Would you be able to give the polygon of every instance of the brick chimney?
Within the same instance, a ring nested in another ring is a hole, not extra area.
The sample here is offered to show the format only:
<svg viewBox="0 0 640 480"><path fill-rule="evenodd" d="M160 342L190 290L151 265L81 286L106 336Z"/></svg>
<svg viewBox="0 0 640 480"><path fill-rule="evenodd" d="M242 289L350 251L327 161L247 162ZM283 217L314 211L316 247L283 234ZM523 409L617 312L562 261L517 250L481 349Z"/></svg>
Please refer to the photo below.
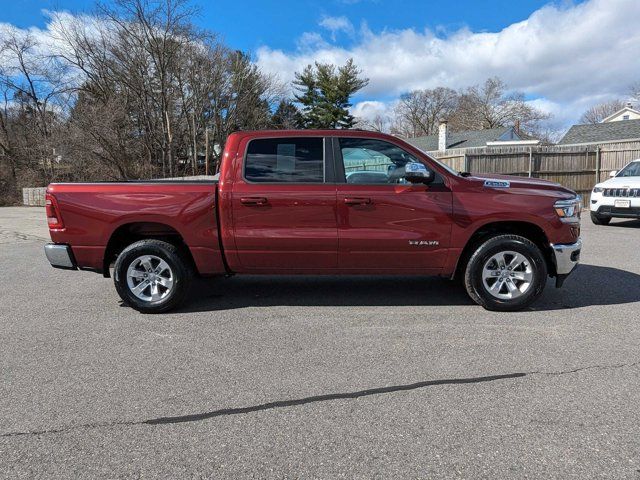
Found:
<svg viewBox="0 0 640 480"><path fill-rule="evenodd" d="M447 149L448 139L448 126L446 120L441 120L439 124L438 139L438 150L443 151Z"/></svg>

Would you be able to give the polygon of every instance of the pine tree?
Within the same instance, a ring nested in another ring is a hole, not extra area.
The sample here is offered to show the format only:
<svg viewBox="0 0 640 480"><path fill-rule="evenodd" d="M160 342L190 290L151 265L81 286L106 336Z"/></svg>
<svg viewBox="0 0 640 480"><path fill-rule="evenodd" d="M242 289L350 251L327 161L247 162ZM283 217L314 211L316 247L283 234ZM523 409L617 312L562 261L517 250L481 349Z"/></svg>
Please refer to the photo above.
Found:
<svg viewBox="0 0 640 480"><path fill-rule="evenodd" d="M339 128L346 129L354 127L355 119L349 112L350 102L350 97L368 84L369 79L360 77L361 72L350 58L346 64L337 68L331 64L324 64L316 62L315 66L309 65L300 73L295 73L294 88L301 93L295 95L295 100L302 105L303 123L304 128Z"/></svg>
<svg viewBox="0 0 640 480"><path fill-rule="evenodd" d="M319 94L316 83L316 76L315 71L310 64L300 73L296 72L293 84L294 88L302 93L294 95L295 100L302 105L302 115L303 113L302 126L305 128L318 128L319 119L317 117L317 110L316 106L319 100Z"/></svg>
<svg viewBox="0 0 640 480"><path fill-rule="evenodd" d="M281 100L271 119L272 127L276 129L296 129L304 127L302 115L294 103L288 100Z"/></svg>

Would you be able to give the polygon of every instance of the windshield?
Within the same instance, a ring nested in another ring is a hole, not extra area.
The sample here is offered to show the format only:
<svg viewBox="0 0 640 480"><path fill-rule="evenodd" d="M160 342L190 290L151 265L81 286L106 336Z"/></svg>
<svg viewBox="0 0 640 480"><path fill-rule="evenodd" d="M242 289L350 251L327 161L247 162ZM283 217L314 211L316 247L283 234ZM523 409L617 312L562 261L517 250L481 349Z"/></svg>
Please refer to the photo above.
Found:
<svg viewBox="0 0 640 480"><path fill-rule="evenodd" d="M454 169L450 166L444 163L433 156L421 150L429 159L431 161L435 163L439 166L446 170L448 172L454 175L459 176L460 172Z"/></svg>
<svg viewBox="0 0 640 480"><path fill-rule="evenodd" d="M459 175L460 173L452 168L452 167L435 158L431 156L429 158L450 173L454 175Z"/></svg>
<svg viewBox="0 0 640 480"><path fill-rule="evenodd" d="M635 161L630 163L621 170L615 177L629 177L640 176L640 161Z"/></svg>

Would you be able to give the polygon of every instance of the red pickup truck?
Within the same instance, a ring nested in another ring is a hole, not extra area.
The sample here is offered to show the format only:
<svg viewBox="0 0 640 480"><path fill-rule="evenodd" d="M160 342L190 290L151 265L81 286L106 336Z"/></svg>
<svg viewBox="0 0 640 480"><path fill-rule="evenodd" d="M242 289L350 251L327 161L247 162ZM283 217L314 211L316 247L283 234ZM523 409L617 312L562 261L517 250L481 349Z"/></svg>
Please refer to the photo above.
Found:
<svg viewBox="0 0 640 480"><path fill-rule="evenodd" d="M263 131L233 133L227 140L217 181L140 181L115 183L49 184L46 209L52 242L44 250L53 267L96 271L109 278L112 266L115 288L125 303L142 312L157 313L176 307L186 298L191 277L242 274L335 274L435 275L461 279L472 299L487 309L510 311L526 307L542 293L548 276L555 277L558 288L577 265L580 253L580 198L572 191L554 183L530 178L477 175L454 171L397 137L371 132L349 130Z"/></svg>

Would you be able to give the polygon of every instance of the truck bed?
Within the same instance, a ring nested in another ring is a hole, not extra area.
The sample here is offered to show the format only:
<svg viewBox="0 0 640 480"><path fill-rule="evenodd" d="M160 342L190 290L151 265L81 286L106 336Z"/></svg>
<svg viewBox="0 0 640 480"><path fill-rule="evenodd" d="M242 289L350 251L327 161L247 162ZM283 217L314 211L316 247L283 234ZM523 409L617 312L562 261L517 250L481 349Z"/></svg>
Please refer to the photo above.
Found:
<svg viewBox="0 0 640 480"><path fill-rule="evenodd" d="M156 236L177 236L188 248L197 271L204 275L213 275L225 272L220 252L216 212L217 178L190 180L155 180L87 183L53 183L47 191L55 197L65 228L50 231L53 242L70 244L76 261L80 268L97 271L108 274L111 250L117 250L118 242L125 241L151 233Z"/></svg>

